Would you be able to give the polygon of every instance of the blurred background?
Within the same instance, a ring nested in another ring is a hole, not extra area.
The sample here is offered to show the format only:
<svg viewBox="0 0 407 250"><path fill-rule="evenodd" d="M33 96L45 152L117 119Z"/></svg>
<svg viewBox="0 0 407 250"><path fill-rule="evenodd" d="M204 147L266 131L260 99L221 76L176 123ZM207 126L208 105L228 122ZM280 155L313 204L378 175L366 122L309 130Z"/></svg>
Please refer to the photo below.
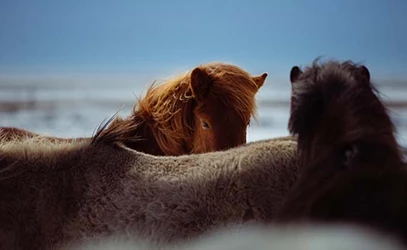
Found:
<svg viewBox="0 0 407 250"><path fill-rule="evenodd" d="M14 126L45 134L66 137L91 136L95 128L106 118L112 115L124 105L119 114L124 117L129 114L138 96L142 96L146 87L155 80L159 81L211 61L221 61L235 64L254 74L269 73L266 83L257 96L259 107L258 122L253 122L248 132L249 141L288 134L287 127L290 87L288 77L292 65L305 66L318 56L328 59L351 60L365 64L370 70L372 77L389 109L397 128L399 142L407 146L407 23L407 0L283 0L215 0L198 1L136 0L72 0L68 1L50 0L0 0L0 126Z"/></svg>

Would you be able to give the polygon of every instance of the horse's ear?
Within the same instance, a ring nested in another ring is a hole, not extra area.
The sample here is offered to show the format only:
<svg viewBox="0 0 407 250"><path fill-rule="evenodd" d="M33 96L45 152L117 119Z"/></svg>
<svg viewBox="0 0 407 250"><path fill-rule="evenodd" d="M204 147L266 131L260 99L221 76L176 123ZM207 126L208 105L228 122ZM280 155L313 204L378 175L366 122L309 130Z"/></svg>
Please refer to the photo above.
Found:
<svg viewBox="0 0 407 250"><path fill-rule="evenodd" d="M191 76L191 87L194 98L198 101L200 101L206 98L209 93L210 88L212 84L212 81L207 73L201 69L197 67L192 71Z"/></svg>
<svg viewBox="0 0 407 250"><path fill-rule="evenodd" d="M292 67L290 74L290 79L291 83L293 83L297 81L300 76L303 72L301 70L298 66L293 66L295 67Z"/></svg>
<svg viewBox="0 0 407 250"><path fill-rule="evenodd" d="M267 73L262 73L264 74L257 76L251 78L255 81L255 82L257 86L258 89L263 86L264 83L268 75Z"/></svg>
<svg viewBox="0 0 407 250"><path fill-rule="evenodd" d="M364 79L362 80L368 84L370 81L370 73L367 67L363 65L362 65L358 67L358 71L359 75Z"/></svg>

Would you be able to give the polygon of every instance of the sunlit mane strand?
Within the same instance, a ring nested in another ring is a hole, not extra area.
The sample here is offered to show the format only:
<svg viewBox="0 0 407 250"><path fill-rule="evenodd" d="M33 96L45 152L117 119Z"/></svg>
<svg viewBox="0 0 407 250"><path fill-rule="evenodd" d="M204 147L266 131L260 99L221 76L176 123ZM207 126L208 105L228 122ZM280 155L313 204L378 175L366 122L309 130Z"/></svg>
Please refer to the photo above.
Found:
<svg viewBox="0 0 407 250"><path fill-rule="evenodd" d="M157 85L154 84L150 86L144 98L139 100L133 111L133 115L139 116L149 124L158 143L165 154L172 155L177 155L184 151L186 146L193 134L193 118L191 114L194 102L191 90L189 87L189 73L187 73L168 80L165 84Z"/></svg>

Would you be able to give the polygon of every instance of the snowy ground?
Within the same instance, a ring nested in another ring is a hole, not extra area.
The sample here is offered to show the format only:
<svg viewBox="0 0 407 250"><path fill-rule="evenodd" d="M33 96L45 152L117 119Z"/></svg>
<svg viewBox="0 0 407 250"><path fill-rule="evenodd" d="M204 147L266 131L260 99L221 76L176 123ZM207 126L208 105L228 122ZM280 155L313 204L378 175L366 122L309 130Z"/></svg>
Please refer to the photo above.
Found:
<svg viewBox="0 0 407 250"><path fill-rule="evenodd" d="M109 81L99 82L94 81L87 84L72 84L69 80L55 84L44 82L23 81L16 84L15 80L9 82L0 78L0 126L14 126L45 134L64 137L90 136L98 125L105 119L111 117L124 103L125 107L118 112L122 116L128 115L136 100L135 96L141 96L146 85L141 84L134 86L128 82L124 84ZM287 81L274 82L270 80L260 91L257 97L258 105L258 119L252 123L248 130L248 140L251 141L279 136L288 135L287 128L290 86ZM398 130L398 141L407 148L407 80L406 84L388 85L377 85L382 94L382 99L389 104L393 120Z"/></svg>

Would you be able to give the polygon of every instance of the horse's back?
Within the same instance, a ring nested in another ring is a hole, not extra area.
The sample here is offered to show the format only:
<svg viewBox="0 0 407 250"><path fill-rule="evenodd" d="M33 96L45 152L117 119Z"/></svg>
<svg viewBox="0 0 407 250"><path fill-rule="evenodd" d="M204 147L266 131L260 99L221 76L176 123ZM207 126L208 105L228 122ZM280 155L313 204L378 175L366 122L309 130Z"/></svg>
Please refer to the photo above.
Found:
<svg viewBox="0 0 407 250"><path fill-rule="evenodd" d="M1 142L0 148L0 246L12 246L6 249L44 249L49 242L55 241L61 236L63 223L71 215L72 209L75 204L75 196L82 190L84 177L78 172L81 156L81 151L86 150L85 143L65 141L47 141L35 136L21 134L20 138ZM9 130L11 134L19 130Z"/></svg>

